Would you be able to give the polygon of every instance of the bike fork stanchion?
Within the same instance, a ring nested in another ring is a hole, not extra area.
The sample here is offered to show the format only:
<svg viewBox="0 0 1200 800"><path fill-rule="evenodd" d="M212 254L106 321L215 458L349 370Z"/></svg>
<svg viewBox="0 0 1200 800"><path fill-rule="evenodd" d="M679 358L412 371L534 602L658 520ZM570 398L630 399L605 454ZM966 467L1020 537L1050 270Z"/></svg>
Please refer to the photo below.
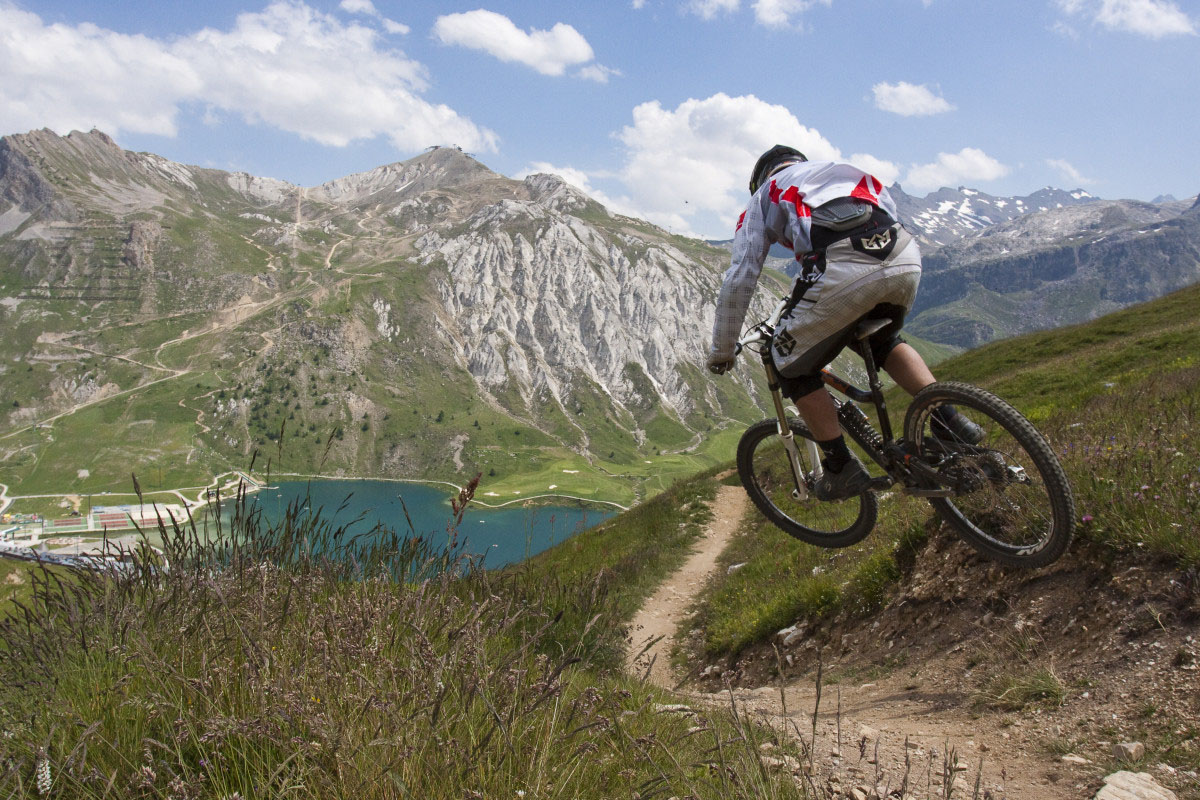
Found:
<svg viewBox="0 0 1200 800"><path fill-rule="evenodd" d="M808 492L794 435L789 424L778 382L778 376L770 360L765 360L769 386L777 416L778 431L788 456L794 483L793 498L799 500L807 500ZM819 480L821 472L820 461L815 455L816 445L806 440L809 451L809 460L814 466L814 475Z"/></svg>

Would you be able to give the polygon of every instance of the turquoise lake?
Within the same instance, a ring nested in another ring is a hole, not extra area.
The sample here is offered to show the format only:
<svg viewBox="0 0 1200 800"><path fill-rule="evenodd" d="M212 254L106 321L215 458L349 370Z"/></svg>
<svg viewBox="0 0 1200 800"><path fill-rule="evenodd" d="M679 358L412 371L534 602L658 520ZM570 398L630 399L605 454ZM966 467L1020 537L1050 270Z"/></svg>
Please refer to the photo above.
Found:
<svg viewBox="0 0 1200 800"><path fill-rule="evenodd" d="M299 502L335 525L349 523L361 516L346 532L352 534L369 532L377 523L403 534L411 532L401 502L402 498L416 534L425 536L435 543L443 542L452 513L449 490L421 484L366 480L315 480L282 482L252 496L261 506L265 518L270 522L282 518L291 502ZM614 512L593 506L546 506L485 509L472 504L468 509L459 528L459 538L466 540L465 551L483 557L484 566L494 568L521 561L613 516Z"/></svg>

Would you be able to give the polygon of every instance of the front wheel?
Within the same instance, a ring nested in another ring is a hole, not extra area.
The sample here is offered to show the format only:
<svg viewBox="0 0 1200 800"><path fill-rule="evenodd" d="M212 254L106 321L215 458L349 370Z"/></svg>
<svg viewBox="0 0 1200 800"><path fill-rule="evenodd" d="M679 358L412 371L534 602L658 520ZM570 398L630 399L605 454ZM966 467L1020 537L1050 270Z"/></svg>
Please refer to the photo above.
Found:
<svg viewBox="0 0 1200 800"><path fill-rule="evenodd" d="M1034 568L1050 564L1062 555L1072 539L1075 522L1073 494L1066 474L1048 442L1024 416L994 394L967 384L948 382L928 385L915 396L905 418L905 437L921 458L937 469L941 484L956 491L953 498L930 498L937 513L959 533L966 542L985 556L1009 565ZM935 409L951 404L983 429L983 439L974 444L957 441L938 421Z"/></svg>
<svg viewBox="0 0 1200 800"><path fill-rule="evenodd" d="M740 439L737 452L737 465L740 478L752 501L771 522L790 535L808 543L824 547L846 547L861 541L873 528L877 515L877 502L873 493L867 492L840 502L824 502L817 500L812 492L811 465L806 464L808 456L804 441L814 438L801 421L795 419L788 421L800 452L801 469L805 477L806 499L799 499L787 453L775 419L767 419L752 425Z"/></svg>

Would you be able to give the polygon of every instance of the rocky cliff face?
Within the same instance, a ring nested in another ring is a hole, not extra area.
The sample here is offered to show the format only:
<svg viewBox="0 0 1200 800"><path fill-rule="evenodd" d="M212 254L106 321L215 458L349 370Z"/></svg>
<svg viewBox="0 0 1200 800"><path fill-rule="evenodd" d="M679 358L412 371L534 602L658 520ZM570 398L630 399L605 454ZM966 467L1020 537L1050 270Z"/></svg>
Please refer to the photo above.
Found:
<svg viewBox="0 0 1200 800"><path fill-rule="evenodd" d="M561 405L569 404L570 382L579 376L601 387L619 404L644 402L643 388L624 377L629 365L637 366L668 409L686 418L697 405L681 369L703 363L718 282L716 268L698 264L676 248L629 233L611 238L578 218L557 209L580 199L550 175L532 178L541 189L557 182L553 192L538 191L529 201L506 200L480 209L466 221L466 231L450 239L434 233L418 241L424 264L444 263L448 277L439 284L447 329L452 332L461 364L486 388L515 386L527 402L545 392Z"/></svg>
<svg viewBox="0 0 1200 800"><path fill-rule="evenodd" d="M67 220L75 218L75 209L61 197L41 174L31 158L10 136L0 140L0 198L8 207L3 216L8 220L1 232L9 233L36 211L46 208L55 216Z"/></svg>

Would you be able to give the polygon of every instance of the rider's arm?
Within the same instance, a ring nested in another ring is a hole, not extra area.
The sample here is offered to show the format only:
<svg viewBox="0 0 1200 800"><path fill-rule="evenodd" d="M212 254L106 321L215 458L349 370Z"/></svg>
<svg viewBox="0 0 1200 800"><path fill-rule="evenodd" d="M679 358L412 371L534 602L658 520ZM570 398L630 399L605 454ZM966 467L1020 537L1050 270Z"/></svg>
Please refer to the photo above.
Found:
<svg viewBox="0 0 1200 800"><path fill-rule="evenodd" d="M709 360L710 364L734 360L735 347L770 245L761 205L757 198L752 198L750 205L739 221L733 242L731 265L724 275L724 280L718 299Z"/></svg>

